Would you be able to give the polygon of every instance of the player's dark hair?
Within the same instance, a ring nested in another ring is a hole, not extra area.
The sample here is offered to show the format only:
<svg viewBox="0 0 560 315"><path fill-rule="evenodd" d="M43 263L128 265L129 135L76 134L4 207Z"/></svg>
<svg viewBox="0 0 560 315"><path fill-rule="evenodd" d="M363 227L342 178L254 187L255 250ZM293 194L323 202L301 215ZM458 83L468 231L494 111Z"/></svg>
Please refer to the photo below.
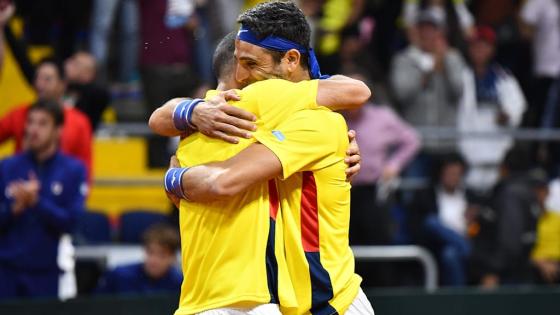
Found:
<svg viewBox="0 0 560 315"><path fill-rule="evenodd" d="M292 1L272 1L259 4L253 8L246 11L239 16L237 21L252 31L259 40L268 36L272 35L289 40L307 48L310 48L310 41L311 31L303 13ZM274 61L278 63L285 54L285 52L281 52L268 50L272 56ZM304 69L308 69L308 56L301 54L301 64Z"/></svg>
<svg viewBox="0 0 560 315"><path fill-rule="evenodd" d="M62 107L58 102L50 100L41 99L34 103L29 109L27 114L28 116L31 112L38 111L43 111L49 114L53 119L56 127L61 127L64 123L64 113Z"/></svg>
<svg viewBox="0 0 560 315"><path fill-rule="evenodd" d="M37 64L36 69L39 69L41 66L46 65L51 65L55 67L58 76L60 80L65 80L65 74L63 65L57 60L53 58L44 58Z"/></svg>
<svg viewBox="0 0 560 315"><path fill-rule="evenodd" d="M233 73L233 68L235 64L234 55L236 35L236 32L230 32L221 40L217 46L213 56L213 64L212 64L214 73L218 81L222 78Z"/></svg>
<svg viewBox="0 0 560 315"><path fill-rule="evenodd" d="M143 242L145 246L155 243L167 249L174 254L179 249L180 245L180 239L177 230L167 224L153 224L143 235Z"/></svg>

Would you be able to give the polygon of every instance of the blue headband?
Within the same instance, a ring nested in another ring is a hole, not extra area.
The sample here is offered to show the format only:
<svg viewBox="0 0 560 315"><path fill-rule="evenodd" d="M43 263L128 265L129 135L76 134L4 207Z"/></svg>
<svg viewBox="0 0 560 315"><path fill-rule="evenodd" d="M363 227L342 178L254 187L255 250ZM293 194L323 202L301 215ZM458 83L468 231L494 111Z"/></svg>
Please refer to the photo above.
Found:
<svg viewBox="0 0 560 315"><path fill-rule="evenodd" d="M257 46L270 50L282 52L285 52L292 49L298 50L301 54L308 55L309 60L310 72L312 79L317 79L321 78L321 74L319 64L312 48L307 48L291 41L277 36L270 35L260 40L258 40L255 34L248 28L242 25L238 33L238 39Z"/></svg>

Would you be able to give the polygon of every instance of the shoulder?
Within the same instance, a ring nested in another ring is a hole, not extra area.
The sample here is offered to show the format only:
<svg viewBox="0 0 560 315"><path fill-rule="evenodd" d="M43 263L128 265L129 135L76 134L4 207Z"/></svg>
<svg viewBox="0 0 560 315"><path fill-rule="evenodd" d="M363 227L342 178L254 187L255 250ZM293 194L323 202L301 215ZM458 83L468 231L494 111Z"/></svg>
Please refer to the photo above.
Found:
<svg viewBox="0 0 560 315"><path fill-rule="evenodd" d="M183 277L182 272L175 267L171 267L169 271L169 276L173 281L181 283L183 279Z"/></svg>
<svg viewBox="0 0 560 315"><path fill-rule="evenodd" d="M311 86L317 84L317 80L303 80L298 82L294 82L282 79L268 79L266 80L258 81L246 87L242 90L245 93L250 92L248 93L253 93L257 91L260 92L267 92L273 90L281 91L285 92L285 89L290 89L290 88L306 86Z"/></svg>
<svg viewBox="0 0 560 315"><path fill-rule="evenodd" d="M18 117L25 117L30 107L30 105L21 105L12 109L5 114L2 118L10 118L12 119Z"/></svg>
<svg viewBox="0 0 560 315"><path fill-rule="evenodd" d="M418 49L412 46L411 46L407 48L396 53L396 54L393 61L395 63L403 62L407 60L412 59L414 55L419 53Z"/></svg>
<svg viewBox="0 0 560 315"><path fill-rule="evenodd" d="M120 278L136 278L140 274L143 272L142 265L141 263L135 263L137 264L133 264L121 266L117 267L110 272L110 273L113 277Z"/></svg>
<svg viewBox="0 0 560 315"><path fill-rule="evenodd" d="M79 160L74 157L61 152L59 152L59 158L58 156L59 162L59 164L64 165L66 170L67 169L74 172L78 171L85 173L86 169L86 168L82 161Z"/></svg>
<svg viewBox="0 0 560 315"><path fill-rule="evenodd" d="M87 123L88 126L89 124L89 120L86 115L78 109L74 108L65 107L64 113L66 117L64 118L67 119L73 122L77 125L79 124L83 124Z"/></svg>
<svg viewBox="0 0 560 315"><path fill-rule="evenodd" d="M10 169L10 168L20 164L27 159L25 154L26 153L22 152L13 155L2 160L0 160L0 168L6 168Z"/></svg>
<svg viewBox="0 0 560 315"><path fill-rule="evenodd" d="M464 59L463 58L458 50L454 48L450 48L447 54L447 57L457 61L463 62Z"/></svg>

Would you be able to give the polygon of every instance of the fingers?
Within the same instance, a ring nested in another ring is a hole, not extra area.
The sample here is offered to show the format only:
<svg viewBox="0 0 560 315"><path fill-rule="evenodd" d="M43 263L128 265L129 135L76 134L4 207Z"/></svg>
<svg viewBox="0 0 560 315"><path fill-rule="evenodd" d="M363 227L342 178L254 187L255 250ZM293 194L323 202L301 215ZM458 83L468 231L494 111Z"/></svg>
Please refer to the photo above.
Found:
<svg viewBox="0 0 560 315"><path fill-rule="evenodd" d="M349 142L351 142L355 140L356 138L356 131L352 130L349 130L348 132Z"/></svg>
<svg viewBox="0 0 560 315"><path fill-rule="evenodd" d="M241 130L246 136L247 138L251 138L251 133L249 132L256 131L257 128L255 124L246 120L244 120L231 116L227 116L225 117L224 117L222 122L226 124Z"/></svg>
<svg viewBox="0 0 560 315"><path fill-rule="evenodd" d="M345 163L350 166L352 166L355 164L359 164L361 161L361 156L357 154L355 154L350 156L349 156L345 158Z"/></svg>
<svg viewBox="0 0 560 315"><path fill-rule="evenodd" d="M220 131L214 131L207 135L207 136L225 141L232 144L237 144L239 143L239 139L236 137L230 136Z"/></svg>
<svg viewBox="0 0 560 315"><path fill-rule="evenodd" d="M348 133L349 141L349 146L346 153L350 156L353 155L359 155L360 153L358 144L356 140L356 133L354 130L350 130Z"/></svg>
<svg viewBox="0 0 560 315"><path fill-rule="evenodd" d="M176 196L168 192L166 192L166 193L168 200L172 202L177 209L179 209L180 205L180 199Z"/></svg>
<svg viewBox="0 0 560 315"><path fill-rule="evenodd" d="M232 125L225 123L217 123L216 126L217 131L223 132L224 133L230 136L236 137L240 137L249 139L253 137L251 133L244 130L238 128Z"/></svg>
<svg viewBox="0 0 560 315"><path fill-rule="evenodd" d="M224 106L220 106L220 110L229 116L237 117L241 120L249 121L251 122L256 121L256 117L254 114L240 108L234 106L228 105L222 105ZM249 130L253 130L251 129L246 129Z"/></svg>
<svg viewBox="0 0 560 315"><path fill-rule="evenodd" d="M174 168L175 167L180 167L180 165L179 161L175 155L172 155L170 159L170 167Z"/></svg>
<svg viewBox="0 0 560 315"><path fill-rule="evenodd" d="M346 177L347 175L346 181L349 182L359 173L361 167L360 164L356 164L356 165L350 167L346 169Z"/></svg>
<svg viewBox="0 0 560 315"><path fill-rule="evenodd" d="M240 98L235 90L227 90L229 91L221 92L220 95L227 101L239 101L240 99Z"/></svg>

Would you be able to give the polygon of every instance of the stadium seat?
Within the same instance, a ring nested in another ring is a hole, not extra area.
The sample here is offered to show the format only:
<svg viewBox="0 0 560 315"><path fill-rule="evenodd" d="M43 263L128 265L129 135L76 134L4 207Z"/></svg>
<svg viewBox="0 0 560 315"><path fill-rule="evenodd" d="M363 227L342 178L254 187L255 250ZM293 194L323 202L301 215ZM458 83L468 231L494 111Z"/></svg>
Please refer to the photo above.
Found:
<svg viewBox="0 0 560 315"><path fill-rule="evenodd" d="M127 210L120 218L120 241L124 243L140 243L142 240L142 235L146 229L147 229L152 225L158 223L164 223L168 222L168 216L158 213L157 214L154 210L142 209L136 210Z"/></svg>
<svg viewBox="0 0 560 315"><path fill-rule="evenodd" d="M74 241L79 245L91 244L110 243L112 239L111 234L111 228L109 220L107 216L97 211L85 211L78 219L76 231L74 235Z"/></svg>

